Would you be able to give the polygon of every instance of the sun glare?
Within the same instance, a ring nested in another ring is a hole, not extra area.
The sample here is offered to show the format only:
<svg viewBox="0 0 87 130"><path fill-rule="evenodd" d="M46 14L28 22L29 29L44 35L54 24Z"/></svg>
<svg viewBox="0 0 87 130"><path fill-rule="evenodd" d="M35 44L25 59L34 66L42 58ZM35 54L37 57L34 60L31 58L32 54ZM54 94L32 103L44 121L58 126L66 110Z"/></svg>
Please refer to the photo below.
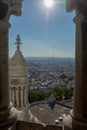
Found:
<svg viewBox="0 0 87 130"><path fill-rule="evenodd" d="M53 6L54 2L53 0L44 0L44 2L45 6L49 8Z"/></svg>

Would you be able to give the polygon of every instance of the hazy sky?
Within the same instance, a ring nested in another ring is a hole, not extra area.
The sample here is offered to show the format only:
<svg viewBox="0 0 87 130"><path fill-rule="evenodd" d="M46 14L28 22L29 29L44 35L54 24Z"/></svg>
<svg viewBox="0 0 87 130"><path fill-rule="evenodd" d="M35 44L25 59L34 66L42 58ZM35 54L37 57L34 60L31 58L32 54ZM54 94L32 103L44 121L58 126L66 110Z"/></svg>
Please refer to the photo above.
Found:
<svg viewBox="0 0 87 130"><path fill-rule="evenodd" d="M54 55L56 57L74 57L75 49L75 25L73 22L74 12L70 13L67 13L66 10L66 5L65 0L60 0L60 2L57 1L59 0L54 0L56 1L54 5L50 8L45 7L43 1L44 0L26 0L23 2L22 11L22 15L19 17L13 16L12 15L10 19L11 27L9 33L10 36L9 41L10 41L9 46L9 52L11 57L14 53L16 47L15 46L15 41L17 34L21 34L20 35L22 42L22 44L21 49L24 56L32 56L37 57L35 56L44 57L50 57Z"/></svg>

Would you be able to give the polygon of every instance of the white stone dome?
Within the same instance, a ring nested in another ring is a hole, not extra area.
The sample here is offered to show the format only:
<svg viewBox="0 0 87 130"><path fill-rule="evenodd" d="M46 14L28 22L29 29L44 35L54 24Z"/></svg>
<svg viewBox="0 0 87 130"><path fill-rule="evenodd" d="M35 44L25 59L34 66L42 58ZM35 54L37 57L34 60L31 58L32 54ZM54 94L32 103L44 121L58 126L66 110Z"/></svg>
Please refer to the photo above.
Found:
<svg viewBox="0 0 87 130"><path fill-rule="evenodd" d="M17 43L17 49L15 53L10 62L9 67L9 76L12 77L24 77L28 75L28 71L26 62L20 50L20 48L19 43L21 42L17 42L20 41L19 37L20 39L19 34L16 40L17 40L17 41L16 45Z"/></svg>

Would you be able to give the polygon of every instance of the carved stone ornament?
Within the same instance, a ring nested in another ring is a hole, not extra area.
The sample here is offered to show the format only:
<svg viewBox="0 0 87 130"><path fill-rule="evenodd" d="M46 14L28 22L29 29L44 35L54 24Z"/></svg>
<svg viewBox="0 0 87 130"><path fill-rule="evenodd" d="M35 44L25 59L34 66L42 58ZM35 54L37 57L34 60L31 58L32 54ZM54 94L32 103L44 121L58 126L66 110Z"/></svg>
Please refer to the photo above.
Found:
<svg viewBox="0 0 87 130"><path fill-rule="evenodd" d="M86 16L87 14L87 0L66 0L67 5L66 3L67 9L67 11L70 12L74 10L75 9L77 13L78 11L81 15Z"/></svg>
<svg viewBox="0 0 87 130"><path fill-rule="evenodd" d="M1 0L0 3L0 19L7 19L8 20L9 19L10 15L14 15L19 16L21 15L22 1L23 0Z"/></svg>
<svg viewBox="0 0 87 130"><path fill-rule="evenodd" d="M72 12L74 8L74 5L73 0L66 0L66 6L67 12Z"/></svg>
<svg viewBox="0 0 87 130"><path fill-rule="evenodd" d="M22 1L23 0L10 0L10 5L8 9L7 19L9 19L10 15L12 14L13 15L20 16L21 15Z"/></svg>
<svg viewBox="0 0 87 130"><path fill-rule="evenodd" d="M6 3L0 2L0 20L5 18L7 16L8 12L8 4Z"/></svg>
<svg viewBox="0 0 87 130"><path fill-rule="evenodd" d="M12 85L16 85L20 84L20 81L17 79L12 79L11 82Z"/></svg>

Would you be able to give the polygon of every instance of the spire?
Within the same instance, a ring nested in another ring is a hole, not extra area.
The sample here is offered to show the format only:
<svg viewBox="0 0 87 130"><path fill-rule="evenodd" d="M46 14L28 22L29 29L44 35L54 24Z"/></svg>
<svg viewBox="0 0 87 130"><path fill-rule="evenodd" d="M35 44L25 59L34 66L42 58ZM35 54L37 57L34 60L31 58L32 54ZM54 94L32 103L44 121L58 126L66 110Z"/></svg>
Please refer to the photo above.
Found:
<svg viewBox="0 0 87 130"><path fill-rule="evenodd" d="M17 35L16 43L14 44L17 44L17 50L20 50L20 45L21 43L22 45L21 40L19 35Z"/></svg>

